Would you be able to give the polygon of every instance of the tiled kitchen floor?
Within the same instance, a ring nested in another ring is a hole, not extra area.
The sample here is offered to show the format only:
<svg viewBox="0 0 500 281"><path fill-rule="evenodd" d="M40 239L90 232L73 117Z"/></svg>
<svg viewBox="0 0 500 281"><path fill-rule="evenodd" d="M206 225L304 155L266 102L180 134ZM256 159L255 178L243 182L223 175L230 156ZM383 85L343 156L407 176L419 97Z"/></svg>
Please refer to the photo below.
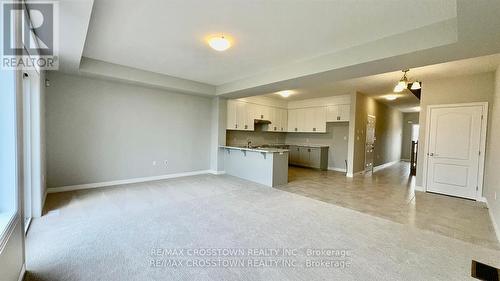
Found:
<svg viewBox="0 0 500 281"><path fill-rule="evenodd" d="M277 188L284 191L290 192L351 209L421 229L432 231L453 238L468 242L493 248L500 249L487 209L484 203L436 194L414 191L414 177L409 177L409 164L404 161L369 175L357 175L353 178L347 178L343 173L332 171L322 171L290 166L289 171L289 184Z"/></svg>

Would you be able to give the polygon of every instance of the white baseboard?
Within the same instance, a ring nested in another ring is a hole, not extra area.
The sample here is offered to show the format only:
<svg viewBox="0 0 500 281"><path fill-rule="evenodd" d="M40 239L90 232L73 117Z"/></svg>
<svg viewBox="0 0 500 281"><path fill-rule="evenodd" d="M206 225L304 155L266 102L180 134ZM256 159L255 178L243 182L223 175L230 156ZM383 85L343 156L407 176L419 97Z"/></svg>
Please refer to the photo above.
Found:
<svg viewBox="0 0 500 281"><path fill-rule="evenodd" d="M481 197L479 201L483 202L485 203L489 213L490 219L492 223L494 230L496 234L497 240L500 241L500 229L498 225L496 223L495 218L492 212L490 207L489 206L487 199L485 197Z"/></svg>
<svg viewBox="0 0 500 281"><path fill-rule="evenodd" d="M222 175L226 173L225 171L219 171L211 170L210 173L216 175Z"/></svg>
<svg viewBox="0 0 500 281"><path fill-rule="evenodd" d="M416 184L415 189L417 191L425 192L425 188L421 186L417 186Z"/></svg>
<svg viewBox="0 0 500 281"><path fill-rule="evenodd" d="M348 173L347 172L346 177L352 178L353 177L353 173Z"/></svg>
<svg viewBox="0 0 500 281"><path fill-rule="evenodd" d="M375 166L373 169L374 172L388 167L400 162L400 160L396 160L396 161L389 162L381 165Z"/></svg>
<svg viewBox="0 0 500 281"><path fill-rule="evenodd" d="M401 159L401 161L408 162L410 162L410 159Z"/></svg>
<svg viewBox="0 0 500 281"><path fill-rule="evenodd" d="M23 281L26 271L26 266L24 263L23 265L20 272L19 276L18 281Z"/></svg>
<svg viewBox="0 0 500 281"><path fill-rule="evenodd" d="M49 193L54 193L70 191L103 187L127 184L144 182L175 178L196 175L214 173L210 170L199 170L201 171L196 171L179 173L148 177L137 178L121 180L93 183L77 185L65 186L52 188L48 188L47 191Z"/></svg>
<svg viewBox="0 0 500 281"><path fill-rule="evenodd" d="M347 169L343 168L329 167L326 169L334 171L341 172L345 173L347 171L345 170Z"/></svg>

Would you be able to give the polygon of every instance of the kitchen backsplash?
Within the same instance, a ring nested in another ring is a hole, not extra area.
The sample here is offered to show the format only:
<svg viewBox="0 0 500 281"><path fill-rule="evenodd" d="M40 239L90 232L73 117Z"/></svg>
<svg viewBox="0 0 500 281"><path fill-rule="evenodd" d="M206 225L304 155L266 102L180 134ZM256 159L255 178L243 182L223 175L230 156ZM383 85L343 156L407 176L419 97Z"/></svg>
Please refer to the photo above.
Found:
<svg viewBox="0 0 500 281"><path fill-rule="evenodd" d="M240 131L226 130L226 145L238 146L247 145L248 141L252 141L252 145L275 144L281 144L285 143L286 137L286 133L267 132L259 130L259 128L255 131Z"/></svg>

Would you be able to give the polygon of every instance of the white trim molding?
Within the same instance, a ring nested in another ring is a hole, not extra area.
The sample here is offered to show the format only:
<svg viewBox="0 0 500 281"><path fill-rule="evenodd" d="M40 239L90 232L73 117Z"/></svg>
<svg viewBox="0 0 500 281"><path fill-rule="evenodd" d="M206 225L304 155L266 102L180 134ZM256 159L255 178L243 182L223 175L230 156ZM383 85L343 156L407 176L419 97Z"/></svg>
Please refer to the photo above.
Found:
<svg viewBox="0 0 500 281"><path fill-rule="evenodd" d="M15 212L17 213L13 213L7 218L8 220L6 224L4 229L0 229L0 253L2 253L6 245L14 231L17 225L17 224L21 222L19 213Z"/></svg>
<svg viewBox="0 0 500 281"><path fill-rule="evenodd" d="M415 189L415 191L426 192L425 188L421 186L417 186L416 184Z"/></svg>
<svg viewBox="0 0 500 281"><path fill-rule="evenodd" d="M136 178L121 180L102 182L85 184L77 185L65 186L52 188L48 188L47 191L49 193L54 193L70 191L76 190L89 189L103 187L119 185L136 183L152 181L167 179L190 176L205 174L213 174L213 171L209 170L202 170L198 171L178 173L156 176L148 177Z"/></svg>
<svg viewBox="0 0 500 281"><path fill-rule="evenodd" d="M225 171L221 171L211 170L210 173L214 175L222 175L226 173Z"/></svg>
<svg viewBox="0 0 500 281"><path fill-rule="evenodd" d="M487 200L485 197L481 197L478 201L480 201L485 203L488 210L489 216L493 226L496 236L498 241L500 241L500 229L498 225L496 223L494 215L491 210L491 208L490 208Z"/></svg>
<svg viewBox="0 0 500 281"><path fill-rule="evenodd" d="M19 276L18 281L23 281L26 271L26 264L23 264L23 265L20 272Z"/></svg>
<svg viewBox="0 0 500 281"><path fill-rule="evenodd" d="M375 172L391 166L400 162L402 160L398 160L390 162L383 164L379 165L374 167L373 170Z"/></svg>

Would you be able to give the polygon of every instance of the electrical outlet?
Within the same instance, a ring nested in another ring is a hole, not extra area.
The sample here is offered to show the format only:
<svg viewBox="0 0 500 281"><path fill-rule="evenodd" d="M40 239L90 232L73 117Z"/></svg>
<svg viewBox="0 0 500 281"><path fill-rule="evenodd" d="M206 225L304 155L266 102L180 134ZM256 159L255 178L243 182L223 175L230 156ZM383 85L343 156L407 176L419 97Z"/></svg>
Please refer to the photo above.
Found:
<svg viewBox="0 0 500 281"><path fill-rule="evenodd" d="M157 162L155 161L153 161L152 164L152 166L156 166Z"/></svg>

